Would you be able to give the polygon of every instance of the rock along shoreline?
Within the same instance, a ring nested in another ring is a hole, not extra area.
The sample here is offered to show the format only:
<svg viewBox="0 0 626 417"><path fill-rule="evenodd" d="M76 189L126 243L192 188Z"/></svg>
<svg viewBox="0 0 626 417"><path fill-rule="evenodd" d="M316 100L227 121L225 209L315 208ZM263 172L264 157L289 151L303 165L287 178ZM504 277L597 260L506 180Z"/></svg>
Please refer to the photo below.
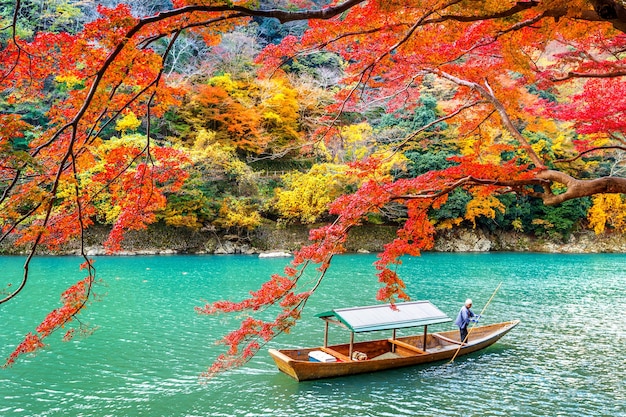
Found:
<svg viewBox="0 0 626 417"><path fill-rule="evenodd" d="M309 242L308 237L309 228L304 226L284 226L280 227L275 224L267 224L245 235L220 234L215 231L204 230L196 231L187 229L168 227L156 224L143 231L132 231L128 233L120 251L112 255L119 256L193 254L241 254L258 255L262 257L285 257ZM596 235L591 231L583 231L572 234L567 241L560 241L514 233L497 232L493 233L478 229L452 229L438 232L433 252L502 252L589 253L626 253L626 235L617 233L601 235ZM384 245L395 239L396 226L367 225L351 230L346 247L347 251L353 253L381 252ZM86 231L84 246L85 253L89 256L102 256L107 254L102 244L109 232L109 227L97 226ZM81 253L80 243L76 241L67 244L59 250L53 252L42 250L39 254L54 255L76 255ZM6 241L0 248L0 255L21 255L27 253L27 248L16 246Z"/></svg>

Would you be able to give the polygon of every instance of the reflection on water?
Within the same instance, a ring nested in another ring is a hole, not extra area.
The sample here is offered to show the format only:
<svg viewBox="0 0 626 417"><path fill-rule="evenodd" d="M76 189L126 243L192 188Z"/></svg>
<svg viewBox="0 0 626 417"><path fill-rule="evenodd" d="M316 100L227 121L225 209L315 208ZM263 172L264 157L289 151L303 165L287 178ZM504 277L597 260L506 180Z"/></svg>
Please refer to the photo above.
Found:
<svg viewBox="0 0 626 417"><path fill-rule="evenodd" d="M241 298L286 264L285 259L260 259L250 256L195 256L104 258L97 260L98 274L107 283L97 288L103 300L90 306L82 319L100 328L91 337L62 345L53 335L50 348L0 372L0 415L18 416L368 416L626 416L625 355L626 255L484 254L427 254L421 258L407 258L400 269L413 299L428 299L449 315L454 316L465 298L472 297L479 312L500 281L503 285L485 313L485 322L520 319L522 323L495 345L482 352L458 359L452 364L443 363L358 376L298 383L277 371L266 353L259 354L246 366L209 380L198 377L221 350L213 342L237 325L238 317L197 317L192 309L204 299ZM372 265L375 255L339 256L326 280L308 304L304 319L289 335L282 335L268 347L317 345L322 341L323 327L313 315L329 308L373 304L377 285ZM38 258L25 294L1 307L0 354L6 358L19 337L32 329L47 311L57 307L59 292L82 276L75 258ZM4 272L19 273L20 259L0 258ZM348 336L338 331L331 336L339 342ZM444 324L432 330L449 329Z"/></svg>

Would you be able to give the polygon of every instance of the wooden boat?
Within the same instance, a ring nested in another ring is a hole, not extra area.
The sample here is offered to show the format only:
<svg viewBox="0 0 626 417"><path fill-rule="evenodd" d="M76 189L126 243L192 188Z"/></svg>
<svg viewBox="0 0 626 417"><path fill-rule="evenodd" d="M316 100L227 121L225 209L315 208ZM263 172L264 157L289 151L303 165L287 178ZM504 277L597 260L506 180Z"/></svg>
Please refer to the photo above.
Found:
<svg viewBox="0 0 626 417"><path fill-rule="evenodd" d="M327 378L365 373L447 360L483 349L493 344L518 324L518 320L469 328L468 342L460 343L458 330L433 333L428 333L428 325L448 322L452 320L428 301L411 302L345 309L338 309L316 315L326 322L324 346L310 348L277 350L270 348L269 353L275 362L279 370L299 381ZM328 346L328 323L336 323L350 330L350 343ZM379 330L392 330L392 338L354 342L354 334ZM424 326L423 334L396 338L396 329Z"/></svg>

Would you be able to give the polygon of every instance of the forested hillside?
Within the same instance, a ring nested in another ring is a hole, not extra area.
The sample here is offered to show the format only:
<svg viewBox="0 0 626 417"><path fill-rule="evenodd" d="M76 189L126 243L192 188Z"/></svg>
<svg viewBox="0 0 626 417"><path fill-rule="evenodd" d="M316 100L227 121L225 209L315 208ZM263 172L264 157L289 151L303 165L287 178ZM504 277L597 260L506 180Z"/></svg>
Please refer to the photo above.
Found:
<svg viewBox="0 0 626 417"><path fill-rule="evenodd" d="M265 69L271 71L270 78L259 78L257 72L263 65L262 49L281 42L286 36L301 35L307 27L305 23L282 25L271 19L255 19L229 28L211 45L198 33L182 33L167 55L164 73L174 91L173 103L162 102L158 117L152 117L150 125L129 107L102 128L93 144L95 154L141 152L150 128L151 143L163 152L175 153L184 172L180 184L165 191L162 207L155 207L155 219L173 227L202 228L241 234L254 229L265 218L284 223L314 223L332 220L328 212L329 202L358 188L359 180L350 174L350 163L374 155L387 160L381 171L395 178L410 178L456 165L452 158L473 153L477 136L465 133L459 141L459 126L443 117L459 87L426 76L419 86L419 101L404 107L377 99L335 116L329 108L340 91L338 83L346 74L347 61L338 53L312 50ZM607 210L623 210L623 197L587 197L553 206L544 205L540 199L520 194L497 195L476 201L467 190L456 188L442 206L429 211L429 218L437 228L474 227L518 232L561 239L580 227L594 227L599 231L621 225L623 218L607 217ZM27 150L38 133L54 123L50 105L88 87L85 80L62 70L45 81L40 95L17 101L3 94L2 113L19 117L25 128L11 139L12 148ZM98 4L115 8L119 2L27 2L22 2L15 32L27 39L39 32L77 34L99 17ZM577 143L592 139L575 131L571 123L552 121L527 134L528 140L537 152L553 161L570 157ZM624 172L623 149L604 157L592 156L580 159L572 170L585 176L620 175ZM119 219L122 204L116 188L107 187L94 202L93 222L114 225ZM408 217L402 205L391 205L366 220L375 223L401 223ZM131 2L133 15L144 15L167 9L170 2ZM92 164L82 175L83 186L105 172L106 161ZM530 84L527 94L558 104L557 96ZM498 136L508 135L485 123L478 127L497 141ZM150 46L160 53L168 47L165 39L155 39ZM4 25L10 23L12 1L3 6ZM499 156L505 161L516 157L515 149L503 149ZM3 44L9 42L11 33L5 30ZM131 170L136 169L132 160L125 160Z"/></svg>

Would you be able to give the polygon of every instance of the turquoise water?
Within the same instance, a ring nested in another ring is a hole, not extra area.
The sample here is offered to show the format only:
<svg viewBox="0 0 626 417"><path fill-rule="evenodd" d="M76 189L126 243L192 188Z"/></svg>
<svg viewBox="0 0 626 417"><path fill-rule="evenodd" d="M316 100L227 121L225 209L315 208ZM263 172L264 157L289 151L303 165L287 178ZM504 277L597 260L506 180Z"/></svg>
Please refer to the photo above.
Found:
<svg viewBox="0 0 626 417"><path fill-rule="evenodd" d="M0 416L473 416L626 416L626 255L492 254L432 254L406 259L400 269L413 299L428 299L449 315L454 316L467 296L474 299L474 310L480 311L500 281L503 285L485 312L484 322L520 319L522 323L490 349L457 359L452 365L438 364L343 378L299 383L278 372L264 350L246 366L206 381L199 376L222 350L213 342L235 327L238 317L198 317L192 309L206 300L238 299L259 286L272 272L280 272L288 259L262 259L252 256L182 256L99 258L96 263L102 283L95 288L102 300L91 305L80 319L99 328L92 336L64 343L54 334L49 347L34 356L26 356L10 369L0 370ZM308 304L302 322L289 334L279 336L268 347L317 345L323 341L323 326L314 313L336 307L373 304L377 287L372 266L376 255L349 255L337 257L329 275ZM46 313L58 306L59 292L82 277L77 257L37 258L31 268L32 276L22 296L0 307L0 357L7 358L21 336L33 329ZM23 259L0 256L3 286L9 276L19 276ZM347 342L348 335L338 330L331 332L331 343ZM432 330L448 330L452 325L444 323Z"/></svg>

